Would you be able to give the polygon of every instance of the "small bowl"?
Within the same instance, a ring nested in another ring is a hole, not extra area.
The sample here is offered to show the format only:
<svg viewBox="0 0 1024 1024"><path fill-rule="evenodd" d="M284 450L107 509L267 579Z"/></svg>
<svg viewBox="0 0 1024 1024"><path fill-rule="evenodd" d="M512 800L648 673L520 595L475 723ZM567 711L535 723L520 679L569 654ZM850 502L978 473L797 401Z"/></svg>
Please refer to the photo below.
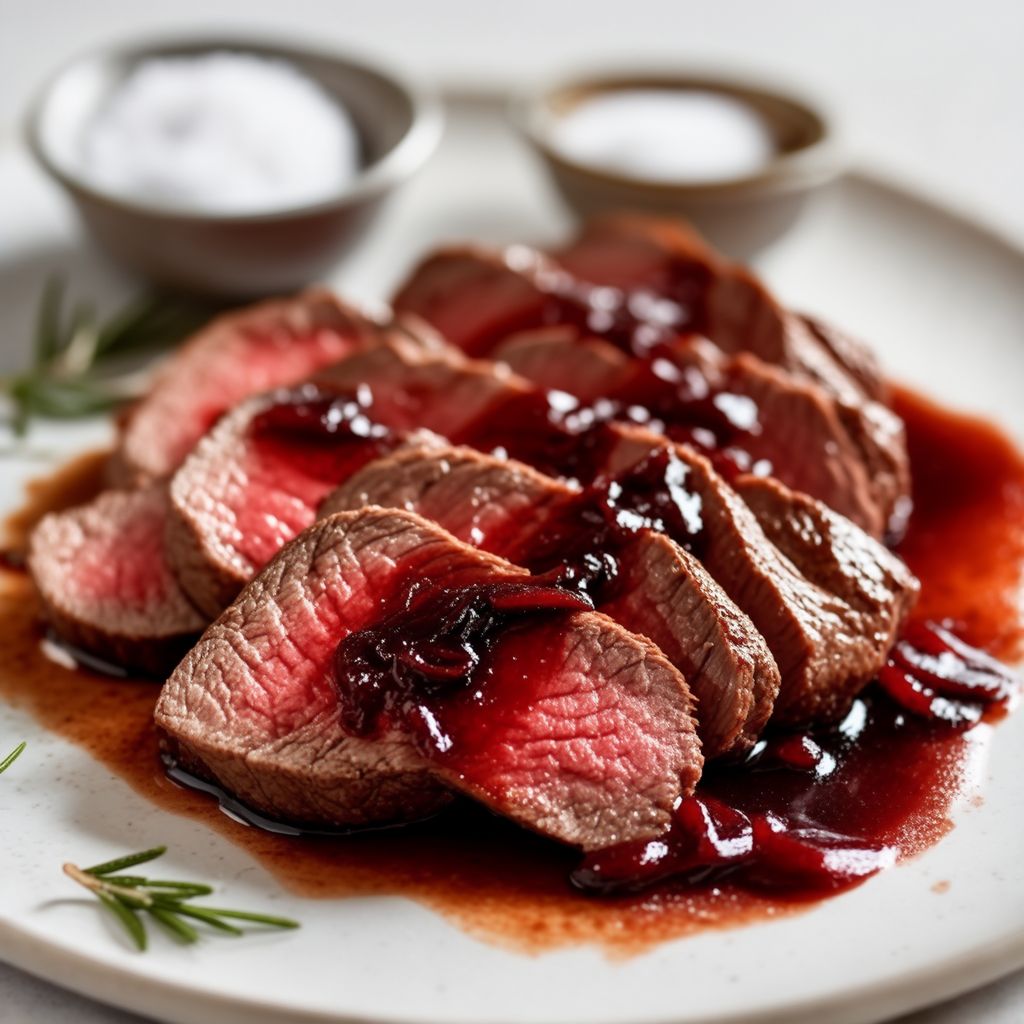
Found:
<svg viewBox="0 0 1024 1024"><path fill-rule="evenodd" d="M808 199L843 170L829 120L823 112L798 98L741 81L696 75L621 72L566 80L522 98L513 104L513 119L541 159L565 202L582 218L610 210L627 209L686 217L714 244L737 259L746 259L765 248L789 229L803 211ZM762 118L775 140L777 155L754 174L727 179L677 182L646 179L571 158L557 146L558 121L581 102L601 93L635 89L709 91L742 101Z"/></svg>
<svg viewBox="0 0 1024 1024"><path fill-rule="evenodd" d="M438 144L442 125L440 106L432 96L388 71L350 58L296 47L230 37L113 47L73 60L48 82L30 109L26 127L30 147L43 168L67 190L90 233L117 261L165 286L220 296L249 297L292 290L319 278L358 240L386 199L424 164ZM359 136L365 162L359 174L328 200L309 205L253 214L192 212L110 194L91 185L75 167L69 151L74 135L119 81L136 65L150 57L196 55L225 50L287 60L315 81L348 110Z"/></svg>

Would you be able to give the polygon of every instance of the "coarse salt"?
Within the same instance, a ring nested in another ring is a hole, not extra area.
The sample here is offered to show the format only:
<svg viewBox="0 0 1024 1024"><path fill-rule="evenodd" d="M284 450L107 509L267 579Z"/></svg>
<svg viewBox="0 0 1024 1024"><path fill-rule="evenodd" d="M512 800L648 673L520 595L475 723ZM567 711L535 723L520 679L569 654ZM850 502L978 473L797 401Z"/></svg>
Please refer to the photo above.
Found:
<svg viewBox="0 0 1024 1024"><path fill-rule="evenodd" d="M354 178L359 168L359 139L348 113L312 80L286 61L230 51L195 56L151 58L140 63L114 90L82 133L79 155L84 173L96 188L117 196L187 211L230 214L271 212L326 201Z"/></svg>

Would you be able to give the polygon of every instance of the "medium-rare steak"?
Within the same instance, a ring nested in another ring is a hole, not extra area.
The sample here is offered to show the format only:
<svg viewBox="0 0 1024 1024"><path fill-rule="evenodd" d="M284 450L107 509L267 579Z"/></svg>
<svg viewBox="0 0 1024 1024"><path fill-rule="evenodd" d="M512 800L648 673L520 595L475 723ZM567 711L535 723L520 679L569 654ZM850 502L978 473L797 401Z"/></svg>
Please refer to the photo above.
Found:
<svg viewBox="0 0 1024 1024"><path fill-rule="evenodd" d="M371 508L322 519L285 547L212 626L165 684L155 714L172 755L187 769L210 778L264 815L309 825L358 825L406 819L426 813L446 800L446 785L467 793L521 824L568 843L595 850L631 838L650 838L662 832L678 799L692 790L702 769L690 711L691 698L683 678L649 642L634 636L604 616L591 612L526 615L498 631L465 685L410 699L430 703L448 729L449 746L405 727L406 716L396 715L379 723L370 738L355 737L342 729L351 709L343 703L338 657L347 644L411 605L410 583L451 593L480 584L515 584L529 577L524 570L458 542L438 527L410 513Z"/></svg>
<svg viewBox="0 0 1024 1024"><path fill-rule="evenodd" d="M495 349L492 357L541 386L565 391L589 406L605 398L628 408L645 408L670 437L699 446L728 477L740 469L777 477L790 487L821 500L875 536L882 536L910 487L902 424L889 409L874 402L847 407L816 385L744 352L730 357L703 338L681 339L661 347L656 361L635 360L603 340L581 336L570 327L544 329L515 336Z"/></svg>
<svg viewBox="0 0 1024 1024"><path fill-rule="evenodd" d="M84 506L47 515L32 532L28 564L51 627L67 643L106 661L162 677L180 659L207 622L186 599L164 557L164 537L168 506L165 486L156 485L136 491L108 491Z"/></svg>
<svg viewBox="0 0 1024 1024"><path fill-rule="evenodd" d="M454 349L435 350L410 337L394 336L350 357L321 374L313 387L248 399L220 421L188 457L171 481L167 553L182 585L194 603L213 618L281 546L313 521L319 502L355 469L403 441L405 433L421 427L446 434L475 419L495 398L519 387L510 373L496 372L490 363L470 363Z"/></svg>
<svg viewBox="0 0 1024 1024"><path fill-rule="evenodd" d="M610 453L593 443L592 421L583 416L573 427L560 415L558 400L497 365L469 360L453 349L425 351L410 340L395 339L349 357L321 377L324 394L311 403L313 431L301 416L298 430L259 436L251 427L269 409L290 410L277 399L255 399L226 418L198 446L171 482L170 557L188 597L213 615L283 544L314 518L315 506L351 473L408 438L407 428L419 423L483 451L498 449L533 466L590 481L603 473L614 478L668 445L647 431L615 426ZM785 714L795 719L812 718L822 702L836 715L881 664L878 644L851 631L850 609L841 598L814 586L766 539L753 514L706 462L682 444L675 449L706 524L697 538L676 535L673 539L688 547L763 634L781 672ZM351 436L325 429L325 422L339 413L337 400L364 420L362 434ZM755 686L753 722L762 722L771 711L775 689ZM886 613L899 625L898 607Z"/></svg>
<svg viewBox="0 0 1024 1024"><path fill-rule="evenodd" d="M301 381L320 368L332 364L360 346L371 343L382 330L379 324L345 305L325 289L311 289L292 298L265 302L217 318L180 348L159 372L147 395L128 414L122 425L115 474L127 482L164 477L174 471L192 448L222 414L247 396Z"/></svg>
<svg viewBox="0 0 1024 1024"><path fill-rule="evenodd" d="M493 364L470 361L455 351L429 352L397 341L351 357L329 372L344 394L365 385L367 422L399 426L424 422L455 440L485 451L497 448L536 467L591 481L603 474L613 479L632 469L657 450L671 450L688 475L685 485L703 516L699 535L673 534L673 538L693 553L764 636L781 673L786 713L795 718L813 717L821 703L824 715L838 713L881 664L876 642L852 632L851 610L840 597L814 585L766 539L751 511L708 463L686 446L672 446L648 431L617 425L596 445L588 420L569 428L546 393ZM313 520L317 503L352 473L387 448L406 440L400 429L384 438L338 440L334 435L296 433L293 439L269 447L247 441L254 409L244 408L229 416L200 444L171 483L170 556L186 591L198 605L215 613L288 537ZM764 676L755 676L753 723L763 722L771 711L776 692ZM898 626L899 607L878 610ZM302 467L312 458L316 473L308 474Z"/></svg>
<svg viewBox="0 0 1024 1024"><path fill-rule="evenodd" d="M614 577L592 593L598 608L632 631L649 637L684 675L697 701L696 716L704 754L709 758L750 748L764 727L771 709L771 700L755 705L754 692L774 695L778 688L778 670L762 637L692 555L665 536L645 527L624 530L622 537L600 529L615 546L593 551L581 539L594 530L593 515L598 512L596 501L581 502L579 492L518 462L500 460L466 447L408 448L371 463L355 474L323 503L322 516L371 504L414 511L440 524L457 538L543 574L564 563L579 569L588 557L614 558Z"/></svg>

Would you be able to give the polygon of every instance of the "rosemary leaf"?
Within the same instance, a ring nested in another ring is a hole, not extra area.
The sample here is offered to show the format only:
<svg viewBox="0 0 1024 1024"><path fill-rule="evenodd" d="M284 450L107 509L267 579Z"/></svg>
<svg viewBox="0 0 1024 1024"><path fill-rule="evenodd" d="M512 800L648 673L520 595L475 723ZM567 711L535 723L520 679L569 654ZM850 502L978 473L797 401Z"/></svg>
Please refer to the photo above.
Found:
<svg viewBox="0 0 1024 1024"><path fill-rule="evenodd" d="M95 894L102 904L114 913L129 934L139 951L145 951L147 947L147 937L144 925L135 910L126 905L114 896L102 891L97 891Z"/></svg>
<svg viewBox="0 0 1024 1024"><path fill-rule="evenodd" d="M91 370L96 358L99 335L95 319L95 312L91 303L81 302L75 306L71 316L67 342L54 366L54 374L61 378L81 376Z"/></svg>
<svg viewBox="0 0 1024 1024"><path fill-rule="evenodd" d="M205 908L186 905L181 905L175 908L174 912L181 915L185 915L200 920L217 929L233 936L244 936L243 930L227 923L221 919L216 913Z"/></svg>
<svg viewBox="0 0 1024 1024"><path fill-rule="evenodd" d="M247 912L203 907L202 909L219 917L241 920L276 928L287 929L296 929L300 927L300 923L291 919L269 915Z"/></svg>
<svg viewBox="0 0 1024 1024"><path fill-rule="evenodd" d="M85 874L96 876L106 876L140 864L147 863L162 856L167 850L167 846L158 846L153 848L134 854L108 861L90 868L83 869Z"/></svg>
<svg viewBox="0 0 1024 1024"><path fill-rule="evenodd" d="M107 411L122 403L122 398L118 395L108 392L104 385L89 378L69 379L59 379L44 377L28 377L16 382L11 390L14 397L27 412L55 419L74 419Z"/></svg>
<svg viewBox="0 0 1024 1024"><path fill-rule="evenodd" d="M190 944L199 940L199 933L191 926L179 918L176 913L158 906L149 907L148 913L164 926L183 942Z"/></svg>
<svg viewBox="0 0 1024 1024"><path fill-rule="evenodd" d="M0 774L6 771L17 759L22 753L27 746L27 742L23 741L0 762Z"/></svg>
<svg viewBox="0 0 1024 1024"><path fill-rule="evenodd" d="M195 943L202 934L183 918L194 919L222 933L236 937L246 934L244 930L224 919L242 921L273 928L298 929L299 923L290 919L250 912L197 906L187 901L213 893L212 888L206 884L168 880L150 879L140 875L120 873L130 868L156 859L166 853L166 847L161 846L109 861L84 870L71 863L64 863L64 873L94 894L104 907L115 913L140 950L146 948L146 933L143 915L149 915L182 942Z"/></svg>
<svg viewBox="0 0 1024 1024"><path fill-rule="evenodd" d="M215 890L210 886L202 884L172 881L143 879L141 884L145 885L148 889L159 890L169 890L164 893L154 893L154 895L164 895L170 899L188 899L212 894Z"/></svg>
<svg viewBox="0 0 1024 1024"><path fill-rule="evenodd" d="M0 383L0 392L8 398L12 407L8 418L15 433L23 436L33 416L70 420L108 411L131 397L116 376L117 372L137 368L141 353L168 347L197 330L222 308L210 302L152 293L136 298L103 322L91 301L78 301L67 316L64 309L66 286L60 275L47 279L39 301L29 369Z"/></svg>
<svg viewBox="0 0 1024 1024"><path fill-rule="evenodd" d="M61 346L61 308L65 284L64 279L58 275L53 275L45 282L37 313L33 350L33 366L38 369L44 366L59 353Z"/></svg>

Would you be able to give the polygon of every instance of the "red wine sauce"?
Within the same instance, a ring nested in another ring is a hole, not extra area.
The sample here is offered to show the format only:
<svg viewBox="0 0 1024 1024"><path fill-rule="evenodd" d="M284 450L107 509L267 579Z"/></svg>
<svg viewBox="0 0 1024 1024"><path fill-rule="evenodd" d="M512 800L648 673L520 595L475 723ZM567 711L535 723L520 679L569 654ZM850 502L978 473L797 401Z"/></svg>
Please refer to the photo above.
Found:
<svg viewBox="0 0 1024 1024"><path fill-rule="evenodd" d="M633 895L626 887L599 900L579 893L566 879L584 868L574 854L464 804L428 822L397 830L335 838L310 838L247 827L219 812L216 800L169 782L159 761L151 719L156 686L104 678L53 663L42 650L37 606L26 574L0 569L0 630L5 654L0 690L6 700L31 712L43 725L79 745L142 794L168 811L197 818L243 847L286 887L307 896L401 895L420 901L482 938L536 951L570 943L595 943L620 956L708 927L726 927L799 909L836 891L821 887L767 885L758 871L741 872L735 864L746 845L777 848L772 819L787 819L803 842L811 828L856 842L872 856L910 857L944 836L971 751L999 713L999 703L989 703L980 726L933 721L902 708L876 685L858 702L843 728L820 734L772 737L745 766L712 771L680 816L697 856L710 844L737 855L732 865L704 876L692 864ZM1024 585L1024 461L1002 434L984 422L951 413L905 391L898 392L895 409L906 421L914 481L915 511L899 551L924 584L916 621L942 623L954 636L1004 661L1018 658L1024 648L1020 598ZM102 484L102 462L95 458L88 474L75 466L32 491L30 503L9 526L4 548L17 556L30 525L48 510L81 501ZM928 646L909 633L918 681L931 689L943 669L927 661ZM980 689L998 692L1000 683L986 680Z"/></svg>

